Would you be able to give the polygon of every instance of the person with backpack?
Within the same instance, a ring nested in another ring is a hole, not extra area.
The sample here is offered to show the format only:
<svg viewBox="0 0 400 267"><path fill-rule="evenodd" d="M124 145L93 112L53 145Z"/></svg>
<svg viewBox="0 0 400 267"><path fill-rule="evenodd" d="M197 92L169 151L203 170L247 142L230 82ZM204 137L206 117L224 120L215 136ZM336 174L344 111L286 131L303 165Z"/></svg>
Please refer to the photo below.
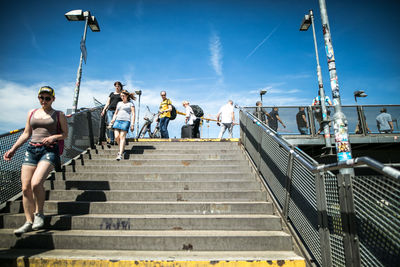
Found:
<svg viewBox="0 0 400 267"><path fill-rule="evenodd" d="M190 105L191 109L192 109L194 114L196 118L193 123L193 130L192 135L193 133L193 138L200 138L200 132L199 130L201 119L204 115L202 108L197 105Z"/></svg>
<svg viewBox="0 0 400 267"><path fill-rule="evenodd" d="M160 104L159 109L159 114L160 126L161 138L169 138L168 127L169 122L171 118L171 114L173 109L171 100L166 97L166 91L161 91L160 94L162 101Z"/></svg>
<svg viewBox="0 0 400 267"><path fill-rule="evenodd" d="M201 118L204 114L202 110L199 106L195 105L188 105L191 104L187 101L183 101L182 104L184 108L185 106L185 123L190 126L191 129L190 133L191 131L190 137L194 138L198 138L200 134L199 132L200 120Z"/></svg>
<svg viewBox="0 0 400 267"><path fill-rule="evenodd" d="M19 147L20 147L31 138L24 157L21 169L22 195L22 201L26 222L19 228L14 231L14 234L18 235L43 228L44 224L44 215L43 210L45 198L45 190L43 184L48 175L60 162L60 154L59 145L61 148L61 141L65 139L68 135L68 128L66 118L63 112L54 110L51 105L55 100L55 94L54 89L49 86L42 86L38 92L38 98L41 108L28 111L27 119L24 131L12 147L3 156L4 161L10 161Z"/></svg>

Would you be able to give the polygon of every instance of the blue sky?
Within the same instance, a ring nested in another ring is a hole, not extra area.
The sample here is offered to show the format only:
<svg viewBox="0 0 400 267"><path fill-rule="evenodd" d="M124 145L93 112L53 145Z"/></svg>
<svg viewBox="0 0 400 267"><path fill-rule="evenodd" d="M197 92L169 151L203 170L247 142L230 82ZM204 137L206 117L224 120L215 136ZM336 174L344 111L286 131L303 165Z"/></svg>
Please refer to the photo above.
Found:
<svg viewBox="0 0 400 267"><path fill-rule="evenodd" d="M63 14L74 9L90 10L98 20L102 32L94 33L88 30L86 46L88 53L87 63L84 67L78 106L93 107L93 97L105 103L108 94L113 90L113 83L118 80L125 84L127 90L142 90L141 107L149 105L152 110L156 110L160 101L159 91L164 90L179 110L183 110L181 103L184 99L203 107L207 116L214 118L220 107L230 99L240 105L253 105L259 98L259 89L269 90L263 99L265 105L309 105L318 90L315 56L311 29L307 32L299 32L299 26L304 15L310 9L314 10L319 53L326 93L331 96L318 2L317 0L211 1L138 1L130 0L112 1L90 0L70 1L1 1L0 34L2 38L0 48L0 133L23 127L27 111L38 106L36 95L38 88L43 85L53 86L56 90L55 108L65 110L71 106L80 52L79 43L83 34L84 22L68 22ZM354 104L353 91L363 89L369 96L358 101L363 104L400 104L400 53L398 47L400 18L397 13L400 7L400 1L358 0L354 1L336 0L326 0L337 69L339 85L343 104ZM182 118L170 123L170 135L179 137ZM204 130L203 137L215 137L219 129L215 124L210 124L210 128ZM239 137L237 126L234 137Z"/></svg>

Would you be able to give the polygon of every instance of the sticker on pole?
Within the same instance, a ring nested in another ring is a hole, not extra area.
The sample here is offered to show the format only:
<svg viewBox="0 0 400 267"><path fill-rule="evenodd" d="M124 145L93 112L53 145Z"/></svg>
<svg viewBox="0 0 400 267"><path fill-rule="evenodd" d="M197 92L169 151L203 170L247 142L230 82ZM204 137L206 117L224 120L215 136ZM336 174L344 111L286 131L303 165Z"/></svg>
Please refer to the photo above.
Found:
<svg viewBox="0 0 400 267"><path fill-rule="evenodd" d="M84 40L82 39L80 43L80 47L84 61L85 61L85 65L86 64L87 54L87 52Z"/></svg>

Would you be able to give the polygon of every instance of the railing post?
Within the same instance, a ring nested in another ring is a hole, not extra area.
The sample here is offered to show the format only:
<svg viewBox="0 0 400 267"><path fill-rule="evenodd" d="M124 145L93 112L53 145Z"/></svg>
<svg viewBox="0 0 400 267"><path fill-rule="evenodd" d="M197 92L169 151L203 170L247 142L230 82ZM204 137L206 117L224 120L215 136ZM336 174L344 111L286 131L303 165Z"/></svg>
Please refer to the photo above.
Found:
<svg viewBox="0 0 400 267"><path fill-rule="evenodd" d="M356 217L355 214L354 200L352 188L352 176L349 174L339 174L337 175L339 190L339 201L341 214L344 250L346 266L352 267L355 266L361 266L360 260L359 241L357 233Z"/></svg>
<svg viewBox="0 0 400 267"><path fill-rule="evenodd" d="M315 122L313 113L312 108L308 107L307 108L308 115L310 126L310 134L314 137L316 135Z"/></svg>
<svg viewBox="0 0 400 267"><path fill-rule="evenodd" d="M242 143L245 148L246 146L246 134L245 129L247 129L247 116L244 116L243 111L240 110L239 112L240 130L240 134L241 138L240 142Z"/></svg>
<svg viewBox="0 0 400 267"><path fill-rule="evenodd" d="M362 106L357 106L357 111L360 125L362 132L362 133L365 137L368 133L368 127L366 123L366 120L363 108Z"/></svg>
<svg viewBox="0 0 400 267"><path fill-rule="evenodd" d="M87 111L88 127L88 132L89 138L90 146L93 150L95 148L94 137L92 124L92 120L91 111Z"/></svg>
<svg viewBox="0 0 400 267"><path fill-rule="evenodd" d="M288 218L289 206L291 195L290 195L292 180L293 168L293 164L294 160L293 153L289 153L288 168L287 167L286 178L286 186L285 184L286 191L285 200L283 210L284 219L287 221Z"/></svg>
<svg viewBox="0 0 400 267"><path fill-rule="evenodd" d="M328 267L332 266L332 258L330 242L330 235L328 223L327 207L325 187L324 174L322 173L317 173L315 179L316 201L318 213L318 228L320 239L321 254L322 262L322 266L326 266Z"/></svg>
<svg viewBox="0 0 400 267"><path fill-rule="evenodd" d="M102 141L106 141L105 135L106 129L106 124L105 119L106 115L101 116L101 113L100 116L100 125L99 129L100 131L99 136L99 140L98 144L101 144Z"/></svg>

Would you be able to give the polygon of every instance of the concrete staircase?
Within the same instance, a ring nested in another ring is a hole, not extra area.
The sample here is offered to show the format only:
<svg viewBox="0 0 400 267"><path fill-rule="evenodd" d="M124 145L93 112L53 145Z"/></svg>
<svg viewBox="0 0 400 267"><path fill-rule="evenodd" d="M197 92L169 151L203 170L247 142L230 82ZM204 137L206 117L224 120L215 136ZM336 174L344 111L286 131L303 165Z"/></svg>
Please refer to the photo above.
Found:
<svg viewBox="0 0 400 267"><path fill-rule="evenodd" d="M293 252L292 236L282 231L281 219L274 214L273 205L268 201L267 194L237 142L131 142L127 149L124 160L116 161L117 147L100 146L83 154L70 165L65 166L65 172L53 174L45 183L47 194L45 205L46 229L28 233L16 238L12 231L25 222L20 200L9 203L7 213L0 214L0 262L10 262L17 257L28 254L34 260L41 258L70 261L96 262L105 260L134 261L139 264L149 260L158 261L161 266L168 266L168 261L180 262L182 266L192 263L228 262L266 262L283 266L305 266L305 260Z"/></svg>

